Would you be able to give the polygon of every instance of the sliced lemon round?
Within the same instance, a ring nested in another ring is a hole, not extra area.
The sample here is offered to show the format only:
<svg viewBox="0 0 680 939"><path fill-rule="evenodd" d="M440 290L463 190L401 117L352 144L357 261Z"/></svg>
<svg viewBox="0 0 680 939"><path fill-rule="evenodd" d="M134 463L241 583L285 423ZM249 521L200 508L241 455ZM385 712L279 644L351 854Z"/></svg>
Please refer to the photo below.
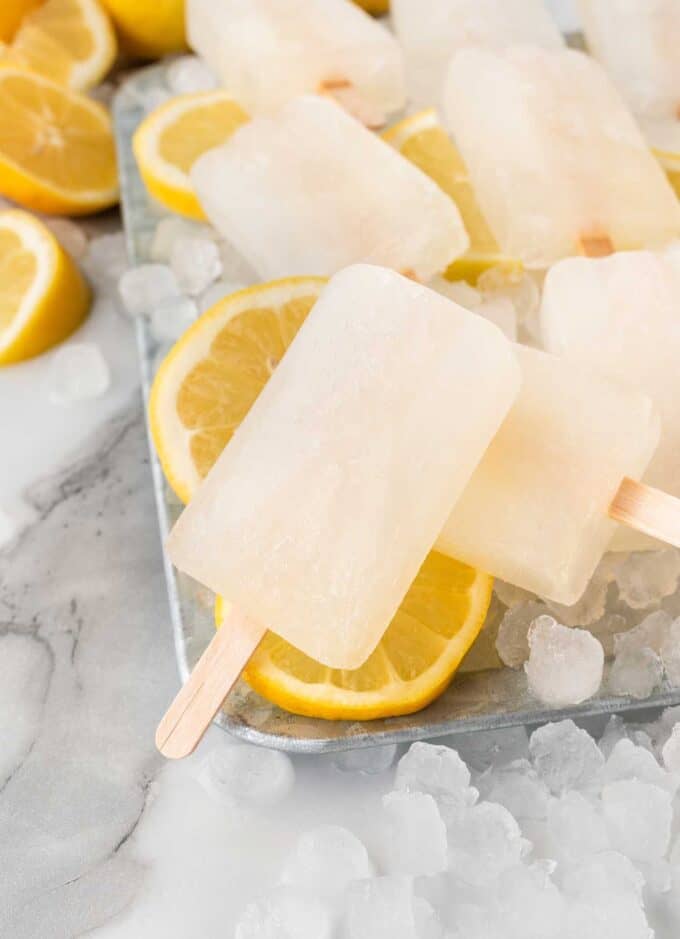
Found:
<svg viewBox="0 0 680 939"><path fill-rule="evenodd" d="M4 66L0 71L0 193L25 207L50 214L82 215L100 210L117 202L118 190L115 151L110 119L106 109L84 95L71 91L45 77L14 66Z"/></svg>
<svg viewBox="0 0 680 939"><path fill-rule="evenodd" d="M181 500L188 502L202 478L206 475L262 389L316 300L325 281L321 278L296 277L256 286L230 295L205 312L177 342L161 365L154 380L149 403L149 416L151 435L168 482Z"/></svg>
<svg viewBox="0 0 680 939"><path fill-rule="evenodd" d="M3 0L0 3L0 42L8 42L12 39L22 20L31 10L38 6L41 0Z"/></svg>
<svg viewBox="0 0 680 939"><path fill-rule="evenodd" d="M469 250L449 266L444 275L448 280L466 280L474 285L482 272L492 267L499 267L510 272L519 272L522 268L521 261L503 255L480 209L465 165L453 142L439 122L434 109L427 109L404 119L383 132L384 139L424 172L446 192L457 204L470 238Z"/></svg>
<svg viewBox="0 0 680 939"><path fill-rule="evenodd" d="M82 90L97 84L109 70L115 58L117 49L114 31L108 18L96 0L48 0L28 15L22 22L8 50L8 58L70 88Z"/></svg>
<svg viewBox="0 0 680 939"><path fill-rule="evenodd" d="M91 294L77 267L45 225L21 210L9 210L0 213L0 365L15 363L39 354L64 339L78 327L88 313Z"/></svg>
<svg viewBox="0 0 680 939"><path fill-rule="evenodd" d="M164 205L177 213L197 219L205 218L190 181L189 170L200 155L227 140L236 128L248 120L248 114L225 92L220 90L178 96L158 107L141 124L134 135L133 147L140 173L150 193Z"/></svg>
<svg viewBox="0 0 680 939"><path fill-rule="evenodd" d="M313 660L273 633L267 633L248 663L242 676L252 688L283 709L298 714L332 720L366 720L412 713L426 706L444 690L482 628L491 599L492 577L433 550L429 554L378 646L366 662L357 670L333 670ZM230 605L218 596L215 608L216 627L220 626Z"/></svg>

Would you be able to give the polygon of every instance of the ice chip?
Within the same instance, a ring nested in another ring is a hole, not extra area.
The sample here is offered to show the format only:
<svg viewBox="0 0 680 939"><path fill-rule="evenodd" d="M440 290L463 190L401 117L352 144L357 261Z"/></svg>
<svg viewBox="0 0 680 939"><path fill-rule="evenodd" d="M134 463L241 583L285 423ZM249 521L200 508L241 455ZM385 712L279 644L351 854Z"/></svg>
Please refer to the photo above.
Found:
<svg viewBox="0 0 680 939"><path fill-rule="evenodd" d="M605 937L614 936L618 939L653 939L654 934L649 925L644 911L635 898L616 893L600 894L596 899L578 900L567 906L562 939L599 939Z"/></svg>
<svg viewBox="0 0 680 939"><path fill-rule="evenodd" d="M120 278L128 267L125 239L123 232L117 232L113 234L101 235L92 239L89 243L87 253L82 260L83 268L92 281L97 284L100 290L106 290L111 284L115 284Z"/></svg>
<svg viewBox="0 0 680 939"><path fill-rule="evenodd" d="M322 825L303 834L298 841L293 852L284 863L281 879L282 883L319 896L332 897L341 894L352 881L370 878L374 872L364 844L351 832L336 825Z"/></svg>
<svg viewBox="0 0 680 939"><path fill-rule="evenodd" d="M423 897L415 896L413 902L413 911L416 933L419 939L444 939L443 929L439 918L435 909Z"/></svg>
<svg viewBox="0 0 680 939"><path fill-rule="evenodd" d="M447 842L446 829L433 796L420 792L410 792L398 790L383 796L383 805L386 819L383 869L387 874L432 875L445 871L447 864Z"/></svg>
<svg viewBox="0 0 680 939"><path fill-rule="evenodd" d="M659 654L669 634L672 619L667 612L660 610L646 616L634 627L614 636L614 650L617 654L625 650L632 651L647 648Z"/></svg>
<svg viewBox="0 0 680 939"><path fill-rule="evenodd" d="M400 760L396 770L395 789L428 794L433 797L446 823L456 817L468 806L474 804L477 796L476 791L470 787L470 771L453 748L416 741Z"/></svg>
<svg viewBox="0 0 680 939"><path fill-rule="evenodd" d="M151 311L150 318L151 330L154 337L161 342L175 342L198 317L198 308L196 304L191 298L181 295L177 295L158 302Z"/></svg>
<svg viewBox="0 0 680 939"><path fill-rule="evenodd" d="M511 814L501 805L485 802L469 808L455 823L449 826L449 870L458 878L469 885L480 886L490 884L506 870L518 864L529 846L522 837L518 824Z"/></svg>
<svg viewBox="0 0 680 939"><path fill-rule="evenodd" d="M548 808L549 794L547 787L527 760L517 760L492 772L486 795L489 801L503 805L516 819L541 819L546 817Z"/></svg>
<svg viewBox="0 0 680 939"><path fill-rule="evenodd" d="M290 888L280 888L270 894L248 905L237 922L233 939L331 939L333 932L333 922L329 912L320 901L312 896L302 894Z"/></svg>
<svg viewBox="0 0 680 939"><path fill-rule="evenodd" d="M587 856L606 850L610 846L604 821L593 803L577 791L564 792L560 797L552 800L548 808L548 830L552 848L551 855L561 863L572 864Z"/></svg>
<svg viewBox="0 0 680 939"><path fill-rule="evenodd" d="M219 85L218 77L206 63L198 57L193 55L185 55L177 58L170 63L166 72L166 81L171 91L176 95L190 94L215 90Z"/></svg>
<svg viewBox="0 0 680 939"><path fill-rule="evenodd" d="M557 707L580 703L596 694L601 684L604 664L604 651L598 640L586 630L566 627L556 622L551 616L540 616L532 625L529 632L530 655L525 667L530 691L544 703Z"/></svg>
<svg viewBox="0 0 680 939"><path fill-rule="evenodd" d="M170 267L182 291L193 296L199 294L203 291L219 277L222 272L222 264L218 247L215 241L209 238L200 236L177 237L172 246L170 260Z"/></svg>
<svg viewBox="0 0 680 939"><path fill-rule="evenodd" d="M601 896L611 894L627 896L633 898L641 905L644 879L637 868L630 859L620 852L608 850L580 859L578 864L566 870L562 879L562 886L565 894L570 898L595 901Z"/></svg>
<svg viewBox="0 0 680 939"><path fill-rule="evenodd" d="M529 656L529 629L533 622L546 613L546 605L537 600L520 603L508 609L504 615L499 626L496 642L496 649L501 660L504 664L512 668L520 668L525 663Z"/></svg>
<svg viewBox="0 0 680 939"><path fill-rule="evenodd" d="M161 219L155 229L150 246L150 255L153 262L169 264L173 246L175 242L184 238L201 237L211 238L213 234L211 227L204 223L187 219L175 215L171 215Z"/></svg>
<svg viewBox="0 0 680 939"><path fill-rule="evenodd" d="M595 785L599 779L604 763L604 758L596 743L586 731L577 727L571 719L554 723L549 723L534 731L529 742L529 747L533 764L538 774L546 783L551 791L557 795L572 789L583 791Z"/></svg>
<svg viewBox="0 0 680 939"><path fill-rule="evenodd" d="M405 876L387 876L353 883L348 890L343 936L347 939L419 939L414 908L412 880Z"/></svg>
<svg viewBox="0 0 680 939"><path fill-rule="evenodd" d="M654 755L646 748L636 744L630 739L622 738L614 746L608 756L603 775L604 782L611 782L619 780L633 779L654 784L674 791L676 785L658 764Z"/></svg>
<svg viewBox="0 0 680 939"><path fill-rule="evenodd" d="M47 377L48 398L51 402L58 405L67 406L89 399L98 397L106 392L110 384L110 369L98 345L90 342L71 342L58 348L51 356Z"/></svg>
<svg viewBox="0 0 680 939"><path fill-rule="evenodd" d="M229 748L217 748L209 753L201 766L199 781L215 800L227 806L242 805L264 808L278 804L288 796L294 784L295 774L292 762L283 752L247 745Z"/></svg>
<svg viewBox="0 0 680 939"><path fill-rule="evenodd" d="M680 576L680 552L673 547L659 551L651 551L631 553L616 570L616 578L621 598L632 609L644 609L659 603L666 597L672 595L676 590Z"/></svg>
<svg viewBox="0 0 680 939"><path fill-rule="evenodd" d="M676 687L680 687L680 618L673 621L669 627L667 636L663 640L660 650L660 653L666 677L672 686Z"/></svg>
<svg viewBox="0 0 680 939"><path fill-rule="evenodd" d="M359 773L370 775L380 774L388 770L392 765L396 756L397 745L391 744L383 746L351 749L334 754L332 762L336 769L342 772Z"/></svg>
<svg viewBox="0 0 680 939"><path fill-rule="evenodd" d="M565 902L557 887L539 865L519 865L509 869L499 877L497 903L504 927L503 939L560 939L565 912Z"/></svg>
<svg viewBox="0 0 680 939"><path fill-rule="evenodd" d="M640 648L625 646L616 654L608 676L607 685L610 692L615 695L641 699L649 697L662 681L663 675L663 664L659 655L651 649L647 647Z"/></svg>
<svg viewBox="0 0 680 939"><path fill-rule="evenodd" d="M123 274L118 283L118 289L126 311L131 316L151 315L152 310L160 304L169 299L180 296L180 290L173 271L168 267L161 264L154 263L140 265L128 270Z"/></svg>
<svg viewBox="0 0 680 939"><path fill-rule="evenodd" d="M602 803L605 822L612 847L634 860L651 862L664 857L669 845L673 812L672 805L672 795L667 790L655 785L637 780L620 780L604 785L602 792Z"/></svg>
<svg viewBox="0 0 680 939"><path fill-rule="evenodd" d="M491 767L501 767L518 760L526 758L529 753L529 738L525 727L521 726L511 727L465 734L451 738L452 743L467 765L476 772L482 772Z"/></svg>

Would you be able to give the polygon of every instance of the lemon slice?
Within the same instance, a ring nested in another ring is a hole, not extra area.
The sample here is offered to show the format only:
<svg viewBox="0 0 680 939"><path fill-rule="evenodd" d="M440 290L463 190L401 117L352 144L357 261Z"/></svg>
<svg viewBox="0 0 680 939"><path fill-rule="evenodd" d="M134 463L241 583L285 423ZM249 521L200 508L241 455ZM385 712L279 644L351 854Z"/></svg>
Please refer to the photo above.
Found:
<svg viewBox="0 0 680 939"><path fill-rule="evenodd" d="M140 124L133 138L133 148L141 175L150 193L169 209L186 216L202 220L205 216L193 191L188 173L192 165L201 154L225 141L248 117L241 107L223 90L177 96L156 109Z"/></svg>
<svg viewBox="0 0 680 939"><path fill-rule="evenodd" d="M116 202L118 193L115 153L110 117L101 105L42 76L13 66L4 66L0 73L0 193L28 208L52 214L80 215L97 211Z"/></svg>
<svg viewBox="0 0 680 939"><path fill-rule="evenodd" d="M470 247L466 254L452 262L444 276L450 280L467 280L474 285L482 272L495 266L510 272L519 272L522 268L521 261L503 255L481 212L469 178L468 171L458 151L443 127L439 123L434 109L428 109L404 119L383 132L383 138L423 171L447 193L457 204L470 239Z"/></svg>
<svg viewBox="0 0 680 939"><path fill-rule="evenodd" d="M155 58L186 48L185 25L185 0L101 0L102 5L111 17L118 33L123 50L131 55Z"/></svg>
<svg viewBox="0 0 680 939"><path fill-rule="evenodd" d="M12 39L22 20L30 11L39 5L40 0L3 0L0 3L0 42L8 42Z"/></svg>
<svg viewBox="0 0 680 939"><path fill-rule="evenodd" d="M314 303L324 283L324 279L297 277L257 286L235 293L220 301L200 317L177 342L161 365L153 383L149 404L149 415L151 435L168 482L181 500L187 503L201 480L205 476L262 389Z"/></svg>
<svg viewBox="0 0 680 939"><path fill-rule="evenodd" d="M86 89L98 83L112 65L116 55L116 40L110 21L96 0L48 0L23 20L12 42L8 52L10 59L73 89Z"/></svg>
<svg viewBox="0 0 680 939"><path fill-rule="evenodd" d="M21 210L9 210L0 213L0 365L18 362L43 352L66 337L77 328L88 312L90 296L88 288L75 265L48 229L36 219Z"/></svg>
<svg viewBox="0 0 680 939"><path fill-rule="evenodd" d="M273 633L267 633L246 667L243 677L253 689L285 710L298 714L332 720L366 720L412 713L426 706L446 688L463 658L482 628L491 599L492 577L434 551L429 554L377 648L360 668L348 671L331 669L313 660ZM219 628L230 605L218 597L215 609L216 624Z"/></svg>

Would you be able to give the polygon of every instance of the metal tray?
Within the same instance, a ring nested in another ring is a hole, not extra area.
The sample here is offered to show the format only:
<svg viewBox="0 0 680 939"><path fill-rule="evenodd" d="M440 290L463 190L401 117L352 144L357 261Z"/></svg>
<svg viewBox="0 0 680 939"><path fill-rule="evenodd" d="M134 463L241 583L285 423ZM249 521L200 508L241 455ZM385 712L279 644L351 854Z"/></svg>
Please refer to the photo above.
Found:
<svg viewBox="0 0 680 939"><path fill-rule="evenodd" d="M495 633L503 608L495 598L485 627L447 690L433 703L416 714L361 723L327 721L293 715L270 704L241 681L231 693L215 721L223 729L252 743L299 753L313 753L360 748L515 725L680 704L680 689L664 689L644 701L608 696L604 691L580 706L549 710L529 695L524 672L502 667L494 648ZM147 193L136 167L131 148L132 135L145 114L144 103L165 90L165 65L156 65L136 73L124 84L115 97L113 107L121 183L121 202L130 264L148 262L150 242L159 220L168 214ZM164 563L179 672L183 681L213 636L213 597L210 592L174 569L164 551ZM180 512L182 507L167 485L153 448L150 444L152 473L162 541ZM136 329L145 406L155 368L164 351L154 339L144 318L137 318Z"/></svg>

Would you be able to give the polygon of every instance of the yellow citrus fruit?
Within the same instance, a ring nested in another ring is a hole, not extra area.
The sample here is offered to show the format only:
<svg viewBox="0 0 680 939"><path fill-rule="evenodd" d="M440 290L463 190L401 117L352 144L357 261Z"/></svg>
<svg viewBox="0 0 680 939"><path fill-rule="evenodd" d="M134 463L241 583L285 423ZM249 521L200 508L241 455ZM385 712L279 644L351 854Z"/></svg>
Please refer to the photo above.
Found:
<svg viewBox="0 0 680 939"><path fill-rule="evenodd" d="M474 284L482 272L492 267L499 267L510 272L522 271L521 261L503 255L481 212L469 178L468 171L457 149L444 129L439 123L434 109L428 109L404 119L383 133L383 137L438 184L457 204L470 238L470 246L466 254L452 262L444 276L451 280L466 280Z"/></svg>
<svg viewBox="0 0 680 939"><path fill-rule="evenodd" d="M123 50L132 55L153 58L184 49L186 45L184 7L184 0L100 0L111 17L118 33Z"/></svg>
<svg viewBox="0 0 680 939"><path fill-rule="evenodd" d="M201 154L225 141L248 117L241 107L223 90L177 96L159 107L141 123L134 136L133 147L140 173L150 193L164 205L177 213L194 218L201 219L205 217L191 185L188 171Z"/></svg>
<svg viewBox="0 0 680 939"><path fill-rule="evenodd" d="M374 15L382 15L389 12L390 5L389 0L353 0L361 7L368 12Z"/></svg>
<svg viewBox="0 0 680 939"><path fill-rule="evenodd" d="M0 193L27 208L51 214L88 214L115 204L118 197L118 188L115 151L110 118L105 108L84 95L71 91L43 76L11 66L0 68Z"/></svg>
<svg viewBox="0 0 680 939"><path fill-rule="evenodd" d="M89 311L90 292L75 264L46 227L34 217L20 210L0 211L0 365L15 363L42 353L65 338L79 326Z"/></svg>
<svg viewBox="0 0 680 939"><path fill-rule="evenodd" d="M293 713L332 720L366 720L412 713L426 706L446 688L463 658L482 628L491 599L492 577L433 550L428 556L378 646L365 663L357 670L333 670L313 660L273 633L267 633L245 668L244 678L252 688L277 705ZM220 626L230 605L218 597L215 610L216 626Z"/></svg>
<svg viewBox="0 0 680 939"><path fill-rule="evenodd" d="M47 0L23 20L8 50L8 58L16 64L25 66L73 89L82 90L97 84L109 70L116 56L116 40L110 21L96 0Z"/></svg>
<svg viewBox="0 0 680 939"><path fill-rule="evenodd" d="M9 42L13 37L23 18L32 10L40 4L41 0L1 0L0 5L0 42Z"/></svg>
<svg viewBox="0 0 680 939"><path fill-rule="evenodd" d="M163 469L170 485L181 500L187 503L200 481L206 475L262 389L314 303L324 283L322 278L296 277L256 286L233 294L220 301L201 316L177 342L161 365L153 383L149 405L149 415L151 434Z"/></svg>

